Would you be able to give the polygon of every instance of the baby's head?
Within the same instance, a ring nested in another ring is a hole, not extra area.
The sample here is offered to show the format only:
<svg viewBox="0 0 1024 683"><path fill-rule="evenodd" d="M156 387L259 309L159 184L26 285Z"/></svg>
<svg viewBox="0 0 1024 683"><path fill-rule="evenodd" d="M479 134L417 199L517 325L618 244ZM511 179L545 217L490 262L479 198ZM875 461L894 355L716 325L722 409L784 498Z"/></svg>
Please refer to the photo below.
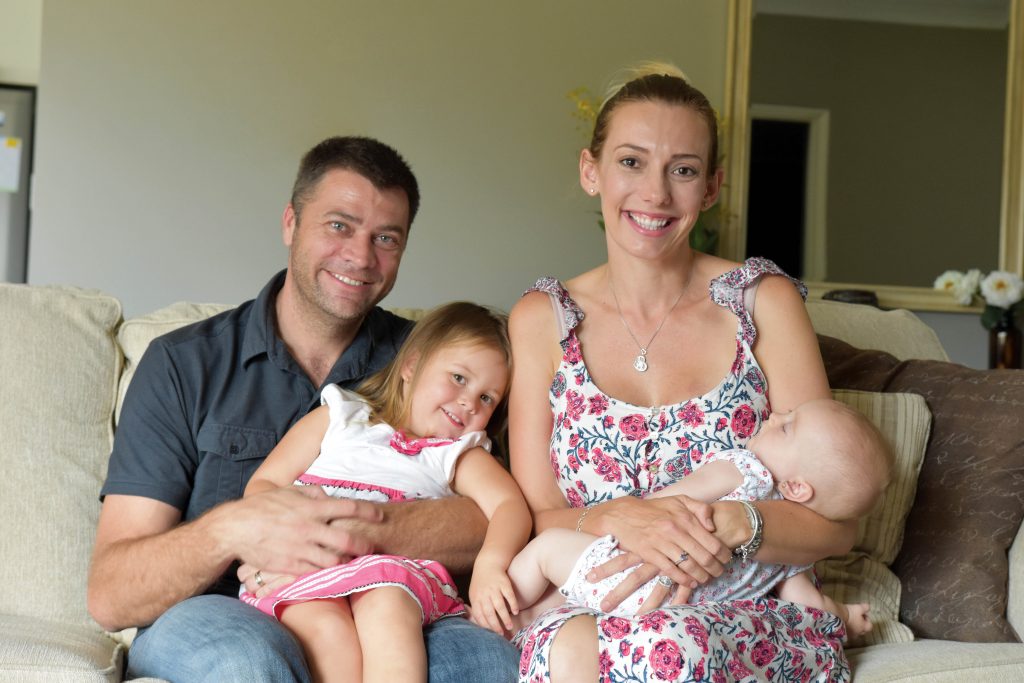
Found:
<svg viewBox="0 0 1024 683"><path fill-rule="evenodd" d="M821 399L803 403L790 413L774 413L749 442L748 447L772 473L779 491L787 499L802 503L828 519L839 521L857 518L869 512L889 482L893 458L891 449L883 436L867 418L854 409L832 399Z"/></svg>
<svg viewBox="0 0 1024 683"><path fill-rule="evenodd" d="M466 302L454 302L433 309L416 324L392 362L361 385L359 391L371 405L374 420L405 429L412 435L426 437L457 438L468 432L484 430L493 435L504 429L507 411L504 404L511 368L511 349L507 331L507 316L483 306Z"/></svg>

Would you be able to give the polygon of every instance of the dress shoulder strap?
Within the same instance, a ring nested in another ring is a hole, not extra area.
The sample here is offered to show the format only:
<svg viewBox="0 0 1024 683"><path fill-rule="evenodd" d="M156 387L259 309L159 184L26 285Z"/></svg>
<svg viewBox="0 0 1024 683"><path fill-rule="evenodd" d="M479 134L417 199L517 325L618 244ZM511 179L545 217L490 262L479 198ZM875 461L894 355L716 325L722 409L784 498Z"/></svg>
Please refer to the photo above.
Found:
<svg viewBox="0 0 1024 683"><path fill-rule="evenodd" d="M766 275L780 275L791 280L805 300L807 296L807 288L801 281L788 275L771 260L761 257L751 257L740 266L713 279L709 286L710 296L715 303L732 311L739 318L743 339L752 346L756 338L756 331L753 321L753 293L758 282ZM748 287L751 290L747 296Z"/></svg>
<svg viewBox="0 0 1024 683"><path fill-rule="evenodd" d="M569 332L575 329L585 316L584 312L573 299L565 287L556 277L541 277L534 285L524 292L524 295L534 291L541 291L547 293L552 303L556 319L559 325L559 340L565 340L568 336Z"/></svg>

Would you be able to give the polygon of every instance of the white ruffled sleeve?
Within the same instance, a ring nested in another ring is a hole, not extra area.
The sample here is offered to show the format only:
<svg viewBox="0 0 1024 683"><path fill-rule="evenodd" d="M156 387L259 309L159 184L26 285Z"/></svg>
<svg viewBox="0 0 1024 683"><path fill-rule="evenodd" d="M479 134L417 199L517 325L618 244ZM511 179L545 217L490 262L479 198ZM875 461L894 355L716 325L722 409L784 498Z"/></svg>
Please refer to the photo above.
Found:
<svg viewBox="0 0 1024 683"><path fill-rule="evenodd" d="M365 423L369 421L370 410L368 405L358 393L343 389L335 384L328 384L321 393L321 405L328 405L331 427L338 427L343 428L351 423Z"/></svg>

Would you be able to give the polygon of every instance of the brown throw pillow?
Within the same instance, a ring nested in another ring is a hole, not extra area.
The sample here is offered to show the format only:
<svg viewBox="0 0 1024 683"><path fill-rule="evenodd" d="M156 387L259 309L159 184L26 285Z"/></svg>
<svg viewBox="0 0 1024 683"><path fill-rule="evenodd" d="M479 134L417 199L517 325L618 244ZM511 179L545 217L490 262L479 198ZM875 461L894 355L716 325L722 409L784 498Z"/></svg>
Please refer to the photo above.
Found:
<svg viewBox="0 0 1024 683"><path fill-rule="evenodd" d="M1019 640L1006 619L1008 568L1007 553L1024 515L1024 370L976 370L947 362L919 360L901 361L882 351L856 349L839 340L819 335L819 343L832 388L922 394L932 414L932 430L918 482L917 495L907 521L903 546L892 567L903 585L900 620L912 628L916 637L975 642L1010 642Z"/></svg>

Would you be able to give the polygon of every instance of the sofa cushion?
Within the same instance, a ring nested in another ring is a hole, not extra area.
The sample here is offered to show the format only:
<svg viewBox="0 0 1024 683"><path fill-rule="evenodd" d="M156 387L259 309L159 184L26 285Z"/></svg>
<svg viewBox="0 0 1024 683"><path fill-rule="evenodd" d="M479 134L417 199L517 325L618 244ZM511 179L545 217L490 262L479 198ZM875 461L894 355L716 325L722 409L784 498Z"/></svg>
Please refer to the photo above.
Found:
<svg viewBox="0 0 1024 683"><path fill-rule="evenodd" d="M877 426L891 446L894 454L892 479L872 512L860 521L856 543L849 554L817 563L816 569L821 580L823 591L838 602L849 603L866 602L871 605L872 631L856 644L911 642L914 636L909 628L899 622L900 582L888 567L896 557L903 539L903 529L912 503L931 423L930 414L923 398L919 395L894 393L890 394L837 390L832 392L836 399L860 411Z"/></svg>
<svg viewBox="0 0 1024 683"><path fill-rule="evenodd" d="M807 299L806 307L814 329L819 334L841 339L856 347L882 350L900 359L916 358L920 359L949 360L936 332L912 312L904 309L884 310L871 306L819 299Z"/></svg>
<svg viewBox="0 0 1024 683"><path fill-rule="evenodd" d="M119 329L117 339L125 358L125 366L121 378L117 396L115 420L119 419L121 404L139 361L151 341L157 337L189 324L205 319L233 307L225 304L208 304L184 302L178 302L148 314L126 320Z"/></svg>
<svg viewBox="0 0 1024 683"><path fill-rule="evenodd" d="M854 676L853 683L962 683L966 681L1024 681L1024 645L1000 643L970 643L928 640L921 640L907 644L880 645L868 648L847 650L847 654Z"/></svg>
<svg viewBox="0 0 1024 683"><path fill-rule="evenodd" d="M0 518L4 527L0 539L0 566L6 567L0 586L0 611L8 615L22 615L97 628L87 614L85 599L88 570L100 505L98 494L105 476L112 440L112 415L122 360L113 337L122 315L119 301L102 293L73 288L0 284L0 403L3 407L0 428Z"/></svg>
<svg viewBox="0 0 1024 683"><path fill-rule="evenodd" d="M1008 551L1024 516L1024 372L1013 370L976 370L949 363L924 360L899 361L886 352L858 350L839 340L818 336L831 386L872 391L917 393L924 397L933 416L932 432L920 474L916 499L907 521L903 546L892 567L902 582L901 621L911 627L918 638L983 642L1017 641L1007 618Z"/></svg>
<svg viewBox="0 0 1024 683"><path fill-rule="evenodd" d="M0 616L0 680L28 683L51 683L56 680L71 683L121 681L124 648L96 628L46 621L29 617Z"/></svg>

